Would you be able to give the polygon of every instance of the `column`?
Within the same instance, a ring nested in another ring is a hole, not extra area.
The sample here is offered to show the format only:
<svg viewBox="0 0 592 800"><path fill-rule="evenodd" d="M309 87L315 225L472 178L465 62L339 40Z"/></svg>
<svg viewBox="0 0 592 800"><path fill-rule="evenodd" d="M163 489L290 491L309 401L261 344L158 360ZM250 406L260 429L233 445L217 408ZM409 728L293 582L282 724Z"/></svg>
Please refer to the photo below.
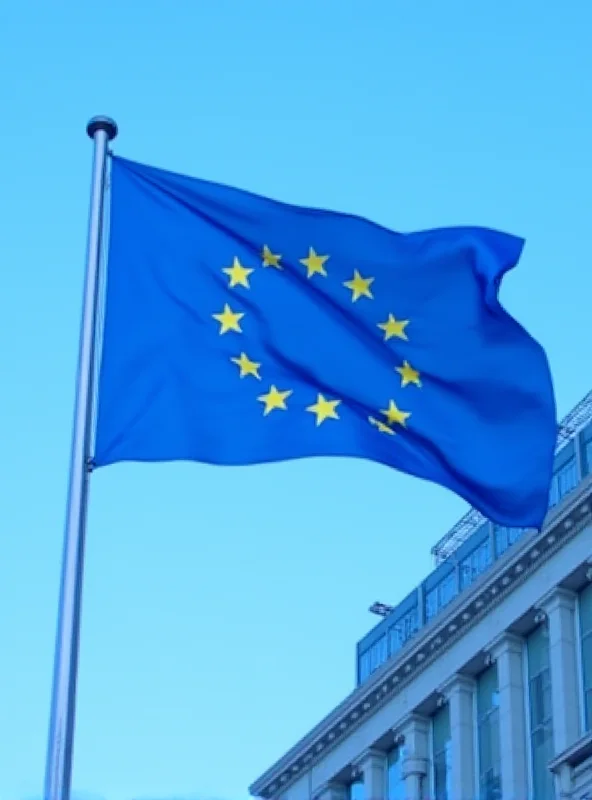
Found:
<svg viewBox="0 0 592 800"><path fill-rule="evenodd" d="M364 789L364 796L365 800L385 800L385 796L386 776L385 777L386 756L385 752L375 748L371 748L364 752L356 761L355 766L363 773Z"/></svg>
<svg viewBox="0 0 592 800"><path fill-rule="evenodd" d="M425 784L428 768L428 742L429 720L417 714L412 714L404 719L399 729L405 741L403 752L402 772L405 783L405 800L420 800L427 796Z"/></svg>
<svg viewBox="0 0 592 800"><path fill-rule="evenodd" d="M476 757L474 743L475 739L474 718L474 701L475 681L457 673L441 690L448 701L450 714L451 750L451 780L452 790L451 794L454 800L474 800L475 794L475 765Z"/></svg>
<svg viewBox="0 0 592 800"><path fill-rule="evenodd" d="M554 749L556 757L580 737L579 686L577 660L577 643L575 625L575 606L576 596L572 593L557 587L538 604L547 613L549 636L549 658L550 662Z"/></svg>
<svg viewBox="0 0 592 800"><path fill-rule="evenodd" d="M489 650L497 665L498 685L500 706L499 711L499 723L502 793L504 800L522 800L528 796L528 765L526 723L526 714L523 665L523 639L505 632L493 642Z"/></svg>
<svg viewBox="0 0 592 800"><path fill-rule="evenodd" d="M551 679L551 697L553 721L553 735L554 755L558 756L580 737L579 684L577 662L577 644L575 620L575 612L576 596L572 593L557 587L543 598L538 605L547 613L549 637L549 656ZM556 793L558 797L568 796L571 785L571 768L565 763L555 777Z"/></svg>

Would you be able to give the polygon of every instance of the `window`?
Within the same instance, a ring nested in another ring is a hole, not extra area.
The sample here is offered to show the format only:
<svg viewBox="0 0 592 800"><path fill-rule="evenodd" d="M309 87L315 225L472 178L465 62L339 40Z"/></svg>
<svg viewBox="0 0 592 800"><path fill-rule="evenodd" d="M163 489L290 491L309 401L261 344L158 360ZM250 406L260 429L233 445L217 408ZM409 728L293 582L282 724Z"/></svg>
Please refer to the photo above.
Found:
<svg viewBox="0 0 592 800"><path fill-rule="evenodd" d="M570 459L558 470L554 474L552 480L550 493L549 506L551 508L558 504L577 484L578 479L577 472L577 465L575 456Z"/></svg>
<svg viewBox="0 0 592 800"><path fill-rule="evenodd" d="M434 794L434 800L453 800L450 782L451 774L451 740L449 706L445 705L432 717L433 778Z"/></svg>
<svg viewBox="0 0 592 800"><path fill-rule="evenodd" d="M399 651L408 640L414 636L418 629L418 619L417 608L414 608L397 621L389 630L390 648L390 656Z"/></svg>
<svg viewBox="0 0 592 800"><path fill-rule="evenodd" d="M548 631L546 625L541 625L527 638L528 664L528 692L530 716L530 742L532 769L533 795L537 800L553 800L555 795L553 775L547 767L554 754L553 745L551 690L551 682L549 656Z"/></svg>
<svg viewBox="0 0 592 800"><path fill-rule="evenodd" d="M359 679L360 683L364 681L369 677L371 673L370 664L370 651L365 651L360 655L359 668Z"/></svg>
<svg viewBox="0 0 592 800"><path fill-rule="evenodd" d="M509 528L505 526L495 526L495 547L497 556L500 556L523 535L526 529L522 528Z"/></svg>
<svg viewBox="0 0 592 800"><path fill-rule="evenodd" d="M396 747L387 754L387 800L405 800L405 783L402 774L402 759L403 755L400 747Z"/></svg>
<svg viewBox="0 0 592 800"><path fill-rule="evenodd" d="M490 542L487 538L469 555L460 562L460 587L461 591L471 585L490 565L492 560Z"/></svg>
<svg viewBox="0 0 592 800"><path fill-rule="evenodd" d="M477 688L477 707L479 751L479 800L502 800L501 789L501 774L499 728L499 697L496 665L492 666L480 675Z"/></svg>
<svg viewBox="0 0 592 800"><path fill-rule="evenodd" d="M582 660L583 685L585 716L585 723L586 731L592 730L592 585L590 585L580 593L580 601L579 605L581 634Z"/></svg>
<svg viewBox="0 0 592 800"><path fill-rule="evenodd" d="M348 800L365 800L364 787L363 778L358 778L351 782L348 787Z"/></svg>
<svg viewBox="0 0 592 800"><path fill-rule="evenodd" d="M583 449L583 457L584 471L586 475L592 473L592 438L586 442L584 442Z"/></svg>
<svg viewBox="0 0 592 800"><path fill-rule="evenodd" d="M386 635L382 635L378 641L371 646L370 651L370 672L374 672L379 667L387 660L387 640Z"/></svg>
<svg viewBox="0 0 592 800"><path fill-rule="evenodd" d="M588 424L588 426L581 432L580 445L582 460L582 472L584 476L592 473L592 424Z"/></svg>
<svg viewBox="0 0 592 800"><path fill-rule="evenodd" d="M438 611L438 593L437 587L425 593L425 617L427 622L437 615Z"/></svg>
<svg viewBox="0 0 592 800"><path fill-rule="evenodd" d="M438 614L440 610L450 603L457 594L457 581L456 572L453 570L445 577L430 591L426 592L425 602L426 610L426 621L428 621Z"/></svg>

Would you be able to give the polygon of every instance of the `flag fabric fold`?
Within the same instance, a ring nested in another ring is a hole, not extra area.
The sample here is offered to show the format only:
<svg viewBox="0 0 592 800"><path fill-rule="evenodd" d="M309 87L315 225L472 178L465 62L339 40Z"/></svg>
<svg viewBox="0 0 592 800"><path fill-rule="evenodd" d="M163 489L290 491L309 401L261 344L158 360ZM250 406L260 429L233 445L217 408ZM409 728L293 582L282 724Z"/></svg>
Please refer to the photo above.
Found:
<svg viewBox="0 0 592 800"><path fill-rule="evenodd" d="M345 456L366 458L448 487L496 522L509 526L540 527L546 512L557 428L551 378L544 350L502 307L497 296L503 274L518 263L523 241L491 229L463 227L400 235L356 216L287 205L243 191L179 175L114 157L112 161L108 264L94 459L96 467L123 461L189 460L221 465L246 465L312 456Z"/></svg>

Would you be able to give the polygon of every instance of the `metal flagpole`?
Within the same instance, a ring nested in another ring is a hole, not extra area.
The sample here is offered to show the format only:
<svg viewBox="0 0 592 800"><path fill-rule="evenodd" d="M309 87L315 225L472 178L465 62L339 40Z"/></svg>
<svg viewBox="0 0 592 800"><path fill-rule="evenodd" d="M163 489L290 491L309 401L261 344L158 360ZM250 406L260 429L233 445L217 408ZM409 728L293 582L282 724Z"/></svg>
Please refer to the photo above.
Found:
<svg viewBox="0 0 592 800"><path fill-rule="evenodd" d="M93 411L95 335L98 300L102 229L108 144L118 134L115 121L105 117L95 117L88 123L87 133L94 141L94 157L83 308L80 336L72 446L56 641L51 711L46 767L44 800L70 800L71 771L73 747L84 553Z"/></svg>

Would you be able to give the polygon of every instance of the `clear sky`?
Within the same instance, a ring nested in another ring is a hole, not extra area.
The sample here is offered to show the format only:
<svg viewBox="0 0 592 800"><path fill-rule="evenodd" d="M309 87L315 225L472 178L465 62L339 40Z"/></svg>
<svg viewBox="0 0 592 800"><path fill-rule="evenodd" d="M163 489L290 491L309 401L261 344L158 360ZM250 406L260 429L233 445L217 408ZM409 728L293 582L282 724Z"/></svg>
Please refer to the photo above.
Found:
<svg viewBox="0 0 592 800"><path fill-rule="evenodd" d="M112 0L6 0L0 12L0 464L0 800L40 797L44 765L89 192L91 146L84 132L88 118L101 112L115 117L121 129L114 149L126 157L300 203L356 212L401 231L473 222L525 236L525 257L503 286L503 302L548 349L562 415L590 389L592 118L592 6L585 0L499 0L489 3L472 0L145 0L142 4ZM231 470L196 465L114 466L93 476L85 587L74 783L79 796L121 800L183 796L243 800L251 782L354 687L354 642L373 625L366 608L374 599L396 603L431 570L430 547L466 509L462 502L443 490L372 464L334 459Z"/></svg>

